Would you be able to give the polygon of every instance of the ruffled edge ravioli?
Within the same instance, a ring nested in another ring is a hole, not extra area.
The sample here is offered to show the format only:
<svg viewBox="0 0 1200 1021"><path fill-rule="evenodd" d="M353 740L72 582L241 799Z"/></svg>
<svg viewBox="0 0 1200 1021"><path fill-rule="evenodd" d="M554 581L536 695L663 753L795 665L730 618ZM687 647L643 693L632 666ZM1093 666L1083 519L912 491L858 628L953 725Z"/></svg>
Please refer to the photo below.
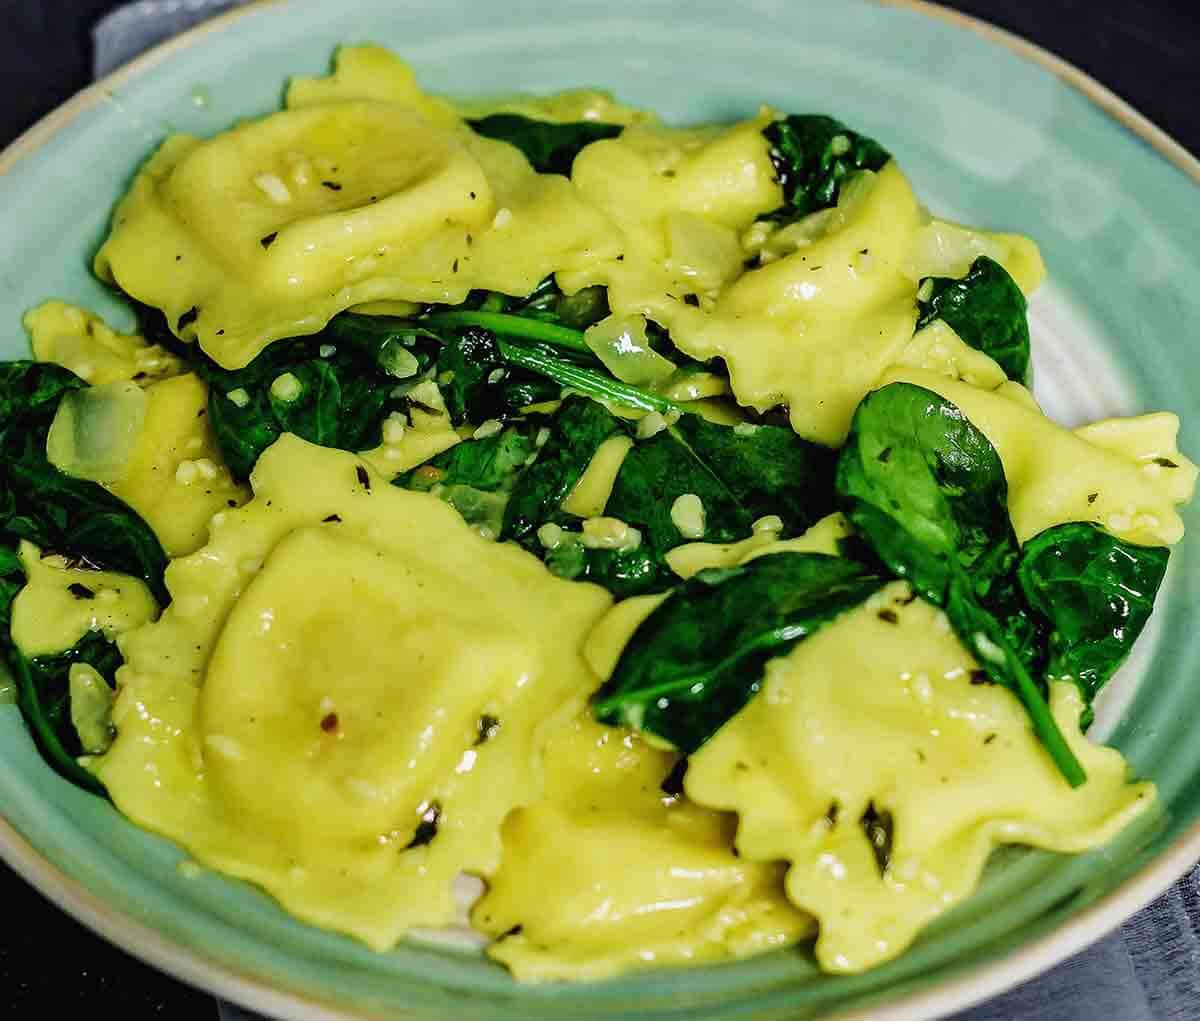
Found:
<svg viewBox="0 0 1200 1021"><path fill-rule="evenodd" d="M489 876L500 862L500 825L511 810L538 797L540 732L562 712L572 716L598 681L579 652L585 634L612 601L601 588L558 580L524 550L483 540L438 498L389 486L357 457L284 436L265 452L252 475L254 498L243 508L215 516L210 544L169 566L166 581L174 599L155 624L124 634L113 722L119 733L109 753L91 763L118 807L136 822L182 843L199 863L258 883L301 919L356 936L377 949L388 949L409 928L449 926L459 915L451 887L460 872Z"/></svg>
<svg viewBox="0 0 1200 1021"><path fill-rule="evenodd" d="M901 953L927 924L971 894L995 845L1017 843L1063 852L1079 852L1105 843L1153 803L1154 784L1128 782L1126 762L1117 751L1090 743L1078 728L1083 703L1072 683L1054 682L1050 702L1055 718L1089 778L1078 790L1067 785L1037 738L1015 695L999 685L974 683L983 673L950 629L942 612L913 596L907 582L896 582L795 647L789 655L770 662L759 694L690 760L684 789L697 804L738 813L737 848L748 861L786 861L788 899L818 920L817 960L827 972L859 972Z"/></svg>

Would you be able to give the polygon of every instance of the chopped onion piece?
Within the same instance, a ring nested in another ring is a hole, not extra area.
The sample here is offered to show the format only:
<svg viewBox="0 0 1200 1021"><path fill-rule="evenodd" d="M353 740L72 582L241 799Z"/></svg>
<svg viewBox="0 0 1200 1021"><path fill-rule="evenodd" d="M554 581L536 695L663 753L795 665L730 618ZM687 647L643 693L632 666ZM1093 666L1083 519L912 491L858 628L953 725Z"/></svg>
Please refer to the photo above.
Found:
<svg viewBox="0 0 1200 1021"><path fill-rule="evenodd" d="M121 480L126 474L145 421L148 399L144 390L133 382L116 382L69 392L61 400L47 438L47 457L51 464L68 475L101 483L111 483Z"/></svg>
<svg viewBox="0 0 1200 1021"><path fill-rule="evenodd" d="M625 316L610 316L593 325L585 333L585 341L607 369L620 381L638 386L652 386L669 378L675 372L675 364L650 348L646 333L647 325L645 317L636 314Z"/></svg>

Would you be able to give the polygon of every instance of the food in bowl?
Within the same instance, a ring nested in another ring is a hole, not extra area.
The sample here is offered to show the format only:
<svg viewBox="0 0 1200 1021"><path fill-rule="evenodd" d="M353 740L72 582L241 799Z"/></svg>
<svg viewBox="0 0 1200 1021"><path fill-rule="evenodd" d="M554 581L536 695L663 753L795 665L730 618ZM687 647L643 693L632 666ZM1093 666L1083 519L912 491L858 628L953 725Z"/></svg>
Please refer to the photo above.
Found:
<svg viewBox="0 0 1200 1021"><path fill-rule="evenodd" d="M1148 810L1155 787L1086 735L1094 700L1147 624L1198 470L1176 447L1178 419L1166 412L1066 429L1044 416L1030 390L1026 300L1045 273L1030 239L960 226L930 215L883 146L827 116L762 112L739 123L675 129L594 91L459 105L423 93L405 64L379 47L347 47L329 78L293 80L283 110L205 140L172 135L149 159L118 206L94 267L137 311L139 331L122 334L83 309L52 300L26 315L35 357L0 371L6 653L31 733L51 765L211 869L258 884L296 917L386 950L405 937L457 927L524 981L597 979L638 968L718 961L798 945L829 972L859 972L901 953L930 922L970 895L999 843L1075 852L1101 845Z"/></svg>

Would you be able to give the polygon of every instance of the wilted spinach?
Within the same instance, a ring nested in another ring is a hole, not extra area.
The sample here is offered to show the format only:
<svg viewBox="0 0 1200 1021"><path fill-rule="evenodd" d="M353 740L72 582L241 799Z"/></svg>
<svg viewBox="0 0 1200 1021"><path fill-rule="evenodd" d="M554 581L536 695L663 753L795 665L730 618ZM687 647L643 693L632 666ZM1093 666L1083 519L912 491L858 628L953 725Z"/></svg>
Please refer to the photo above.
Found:
<svg viewBox="0 0 1200 1021"><path fill-rule="evenodd" d="M486 437L464 441L437 455L421 466L398 476L392 483L403 488L431 492L452 505L469 524L487 528L490 537L499 537L508 496L535 449L530 433L537 426L535 419L518 427L511 426Z"/></svg>
<svg viewBox="0 0 1200 1021"><path fill-rule="evenodd" d="M832 509L833 452L802 440L786 427L760 426L744 431L711 423L696 415L686 415L651 438L637 440L623 459L604 512L639 531L641 539L637 549L621 551L583 548L571 541L543 553L535 531L545 522L576 529L579 522L559 509L601 444L612 435L635 435L630 422L617 418L593 401L568 400L551 425L551 435L535 464L519 479L508 508L503 534L544 555L553 570L562 576L597 581L620 597L667 588L676 578L664 560L666 552L687 541L671 516L674 500L688 493L698 497L705 513L704 541L733 542L748 536L756 519L771 515L781 516L785 534L798 534Z"/></svg>
<svg viewBox="0 0 1200 1021"><path fill-rule="evenodd" d="M532 119L518 114L498 113L467 122L478 133L486 137L506 142L521 150L535 170L541 173L552 173L569 176L575 158L583 147L597 140L615 137L621 133L623 126L592 121L560 123Z"/></svg>
<svg viewBox="0 0 1200 1021"><path fill-rule="evenodd" d="M986 256L978 256L962 279L935 277L922 278L919 294L919 315L916 325L918 330L939 318L950 326L964 342L993 358L1009 378L1025 384L1028 380L1031 354L1026 300L1020 288L1001 265Z"/></svg>
<svg viewBox="0 0 1200 1021"><path fill-rule="evenodd" d="M857 410L837 466L836 493L849 520L892 573L909 580L920 595L945 610L952 626L992 679L1011 688L1026 707L1036 733L1066 779L1076 787L1087 777L1062 735L1030 666L1036 655L1033 628L1015 596L1014 574L1020 550L1007 511L1007 483L998 454L984 435L970 423L956 406L929 390L908 383L893 383L866 396Z"/></svg>
<svg viewBox="0 0 1200 1021"><path fill-rule="evenodd" d="M226 370L193 351L192 365L210 386L209 413L215 436L226 463L236 478L247 479L260 454L286 431L318 445L358 451L378 445L383 421L394 412L405 412L408 406L400 384L410 382L433 365L441 352L441 344L402 319L345 315L334 318L319 335L273 342L243 369ZM274 382L289 375L295 379L296 394L272 392Z"/></svg>
<svg viewBox="0 0 1200 1021"><path fill-rule="evenodd" d="M852 560L818 554L783 553L761 556L737 568L704 570L681 585L643 622L625 648L611 677L594 697L594 714L600 722L650 732L687 754L697 750L759 690L767 660L782 655L836 617L861 603L887 581Z"/></svg>
<svg viewBox="0 0 1200 1021"><path fill-rule="evenodd" d="M880 170L891 159L890 154L871 138L854 132L831 116L811 115L790 115L767 125L762 132L770 146L769 156L784 194L785 204L761 218L789 223L816 211L836 205L842 184L855 170Z"/></svg>
<svg viewBox="0 0 1200 1021"><path fill-rule="evenodd" d="M539 452L538 459L523 473L514 490L506 511L502 538L515 540L531 546L539 526L553 519L561 503L569 494L582 475L595 452L607 438L624 432L624 424L599 403L585 398L567 398L552 420L549 436Z"/></svg>
<svg viewBox="0 0 1200 1021"><path fill-rule="evenodd" d="M1167 569L1169 550L1164 547L1137 546L1118 539L1092 523L1074 522L1047 529L1030 539L1023 548L1017 572L1022 590L1030 606L1047 621L1048 657L1044 669L1049 676L1070 678L1078 685L1087 705L1084 726L1091 722L1091 701L1127 656L1151 614L1157 592Z"/></svg>

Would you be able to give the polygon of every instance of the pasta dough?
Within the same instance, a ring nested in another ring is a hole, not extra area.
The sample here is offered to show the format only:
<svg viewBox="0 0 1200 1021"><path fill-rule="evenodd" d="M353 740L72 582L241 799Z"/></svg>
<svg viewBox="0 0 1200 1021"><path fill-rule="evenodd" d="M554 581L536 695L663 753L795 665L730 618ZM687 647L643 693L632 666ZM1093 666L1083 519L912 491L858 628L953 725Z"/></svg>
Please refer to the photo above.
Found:
<svg viewBox="0 0 1200 1021"><path fill-rule="evenodd" d="M199 862L260 884L300 918L354 935L378 949L388 949L408 928L446 926L457 916L451 886L460 871L489 876L500 863L500 825L510 810L537 798L539 733L560 714L573 715L597 681L579 652L583 636L611 602L602 589L556 580L528 553L478 538L450 507L433 497L389 487L351 454L323 449L285 435L260 459L252 480L256 496L245 508L218 515L208 546L171 564L166 578L174 600L157 623L124 635L114 718L118 739L92 766L122 811L140 824L181 842ZM485 718L497 721L494 734L480 726Z"/></svg>

